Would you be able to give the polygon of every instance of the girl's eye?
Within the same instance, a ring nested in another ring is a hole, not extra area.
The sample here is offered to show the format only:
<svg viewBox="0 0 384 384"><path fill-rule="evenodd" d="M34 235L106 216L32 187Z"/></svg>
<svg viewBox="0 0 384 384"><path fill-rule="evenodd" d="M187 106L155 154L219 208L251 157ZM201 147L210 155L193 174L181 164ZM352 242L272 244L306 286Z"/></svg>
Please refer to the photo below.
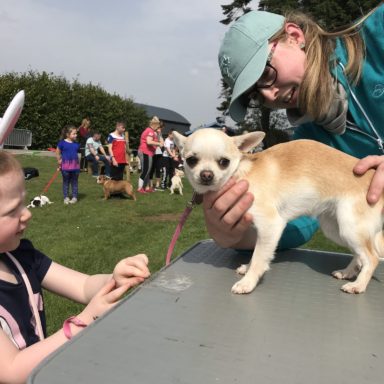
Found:
<svg viewBox="0 0 384 384"><path fill-rule="evenodd" d="M226 158L221 158L218 162L220 168L223 169L227 168L229 166L230 162L230 160Z"/></svg>
<svg viewBox="0 0 384 384"><path fill-rule="evenodd" d="M186 160L187 165L191 168L193 168L198 163L198 159L196 157L192 156L190 158L189 156Z"/></svg>

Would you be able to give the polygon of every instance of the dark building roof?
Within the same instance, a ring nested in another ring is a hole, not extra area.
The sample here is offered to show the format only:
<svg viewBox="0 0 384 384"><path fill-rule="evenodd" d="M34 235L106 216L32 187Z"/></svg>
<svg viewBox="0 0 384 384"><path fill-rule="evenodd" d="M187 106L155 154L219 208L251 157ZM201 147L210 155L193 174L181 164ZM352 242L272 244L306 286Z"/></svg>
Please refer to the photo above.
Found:
<svg viewBox="0 0 384 384"><path fill-rule="evenodd" d="M178 113L168 109L164 108L157 107L145 104L135 103L136 106L145 110L148 117L149 118L156 116L164 122L165 126L163 134L167 134L168 130L175 130L183 134L188 131L191 125L190 122Z"/></svg>

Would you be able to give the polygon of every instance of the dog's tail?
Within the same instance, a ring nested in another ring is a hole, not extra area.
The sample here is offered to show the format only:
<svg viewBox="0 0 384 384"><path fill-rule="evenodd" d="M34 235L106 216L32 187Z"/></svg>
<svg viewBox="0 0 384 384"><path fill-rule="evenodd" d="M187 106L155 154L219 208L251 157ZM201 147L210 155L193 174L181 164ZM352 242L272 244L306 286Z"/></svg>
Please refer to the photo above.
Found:
<svg viewBox="0 0 384 384"><path fill-rule="evenodd" d="M377 233L374 238L374 247L375 251L378 256L380 260L384 260L384 235L383 231L381 231Z"/></svg>

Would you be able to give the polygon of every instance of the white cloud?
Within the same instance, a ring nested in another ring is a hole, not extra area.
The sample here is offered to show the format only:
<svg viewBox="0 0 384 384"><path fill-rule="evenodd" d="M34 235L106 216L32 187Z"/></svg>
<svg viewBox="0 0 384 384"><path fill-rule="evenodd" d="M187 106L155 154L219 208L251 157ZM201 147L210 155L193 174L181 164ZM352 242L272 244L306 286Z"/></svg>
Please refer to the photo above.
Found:
<svg viewBox="0 0 384 384"><path fill-rule="evenodd" d="M0 61L0 72L34 70L52 72L70 79L78 77L80 82L99 84L108 91L126 97L133 97L135 101L171 109L183 115L193 126L214 120L218 113L215 108L219 105L220 75L217 63L217 55L221 40L227 28L218 21L223 17L220 5L230 2L223 0L108 0L2 0L0 7L0 45L2 53Z"/></svg>

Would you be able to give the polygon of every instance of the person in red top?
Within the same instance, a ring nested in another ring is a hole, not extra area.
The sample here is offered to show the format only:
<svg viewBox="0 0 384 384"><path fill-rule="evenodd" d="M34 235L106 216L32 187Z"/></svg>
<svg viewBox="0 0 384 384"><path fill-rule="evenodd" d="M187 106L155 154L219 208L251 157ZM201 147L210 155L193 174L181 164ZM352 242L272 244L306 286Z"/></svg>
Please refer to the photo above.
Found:
<svg viewBox="0 0 384 384"><path fill-rule="evenodd" d="M123 180L124 172L126 164L128 163L126 149L126 143L125 139L124 134L126 127L124 122L117 122L116 127L114 132L110 133L107 139L108 144L108 148L112 163L110 175L112 180Z"/></svg>
<svg viewBox="0 0 384 384"><path fill-rule="evenodd" d="M156 149L156 147L160 147L162 145L159 141L156 134L156 130L160 127L160 121L158 117L154 116L150 121L148 126L142 133L140 139L140 144L138 150L138 155L140 160L141 166L141 174L138 181L138 193L144 193L151 192L154 190L149 187L150 173L152 166L152 162Z"/></svg>

